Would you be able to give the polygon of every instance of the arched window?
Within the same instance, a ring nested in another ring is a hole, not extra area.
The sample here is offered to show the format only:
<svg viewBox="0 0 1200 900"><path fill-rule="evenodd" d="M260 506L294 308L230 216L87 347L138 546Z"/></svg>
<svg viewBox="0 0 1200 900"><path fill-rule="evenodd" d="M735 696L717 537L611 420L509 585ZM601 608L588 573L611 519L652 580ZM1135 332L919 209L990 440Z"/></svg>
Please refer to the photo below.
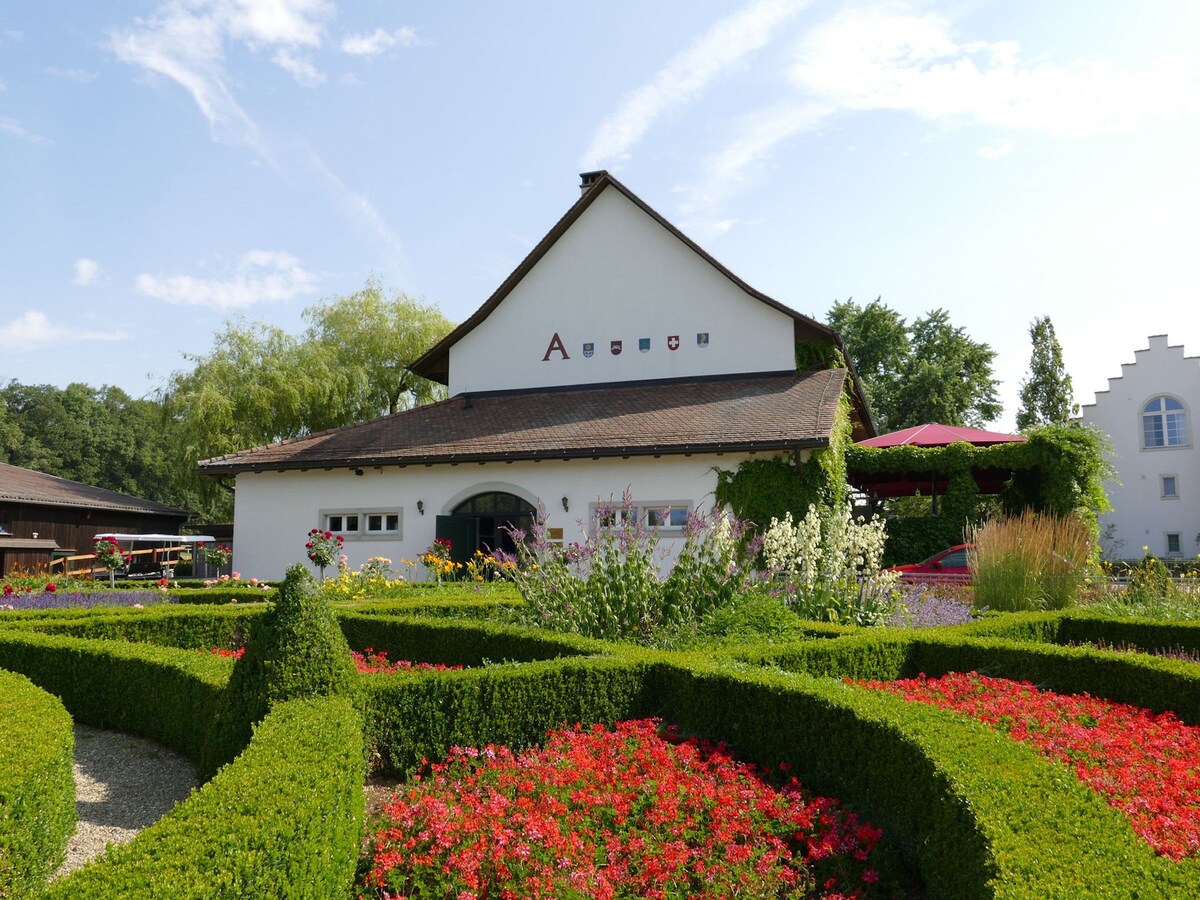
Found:
<svg viewBox="0 0 1200 900"><path fill-rule="evenodd" d="M1142 420L1143 448L1151 448L1185 446L1189 444L1186 413L1181 401L1166 395L1153 398L1143 407Z"/></svg>

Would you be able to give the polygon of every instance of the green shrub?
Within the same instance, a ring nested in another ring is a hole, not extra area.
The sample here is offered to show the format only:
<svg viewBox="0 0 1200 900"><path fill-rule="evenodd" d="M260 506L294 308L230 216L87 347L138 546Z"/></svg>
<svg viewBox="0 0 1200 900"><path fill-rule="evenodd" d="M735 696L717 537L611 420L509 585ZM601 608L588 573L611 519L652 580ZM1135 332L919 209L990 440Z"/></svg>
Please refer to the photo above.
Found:
<svg viewBox="0 0 1200 900"><path fill-rule="evenodd" d="M767 766L786 761L803 784L817 792L839 797L885 831L886 838L917 864L929 898L1168 897L1194 895L1198 866L1160 859L1134 835L1126 819L1078 781L1065 767L1041 759L1032 749L964 718L838 682L801 675L723 672L696 660L693 664L664 666L661 674L665 716L689 733L726 738L738 756Z"/></svg>
<svg viewBox="0 0 1200 900"><path fill-rule="evenodd" d="M253 725L262 719L275 703L293 699L335 695L353 695L360 679L350 655L350 650L329 604L320 594L312 578L301 565L290 567L272 608L254 622L244 655L235 664L198 767L198 777L209 779L219 767L233 759L248 743Z"/></svg>
<svg viewBox="0 0 1200 900"><path fill-rule="evenodd" d="M238 647L244 644L252 621L265 613L266 606L258 605L253 607L241 606L212 607L208 606L158 606L139 611L101 614L73 617L56 617L33 620L22 624L31 631L83 638L140 642L189 649L208 649L218 647Z"/></svg>
<svg viewBox="0 0 1200 900"><path fill-rule="evenodd" d="M418 767L423 759L441 759L453 745L478 746L493 742L521 750L540 742L548 730L565 724L603 722L609 725L622 719L652 714L656 707L655 698L648 692L644 657L636 654L626 659L564 659L435 674L374 675L365 677L364 716L367 741L375 767L390 773L407 773Z"/></svg>
<svg viewBox="0 0 1200 900"><path fill-rule="evenodd" d="M350 647L359 651L369 648L387 652L390 659L451 665L478 666L488 662L527 661L596 654L609 646L599 642L574 636L507 625L476 623L466 624L456 620L360 614L356 612L341 612L337 619Z"/></svg>
<svg viewBox="0 0 1200 900"><path fill-rule="evenodd" d="M363 758L360 719L347 699L327 698L280 703L258 726L246 751L202 788L127 845L114 848L79 871L51 884L45 899L112 898L147 900L168 897L180 900L242 900L246 898L349 898L357 861L363 821Z"/></svg>
<svg viewBox="0 0 1200 900"><path fill-rule="evenodd" d="M62 860L67 841L75 827L75 787L73 777L73 735L71 719L60 701L17 673L0 671L0 759L4 760L0 770L0 898L16 898L31 895Z"/></svg>
<svg viewBox="0 0 1200 900"><path fill-rule="evenodd" d="M87 640L9 630L0 631L0 667L22 673L40 687L59 697L75 719L100 727L115 728L151 738L197 761L221 694L232 667L229 660L210 654L118 641Z"/></svg>

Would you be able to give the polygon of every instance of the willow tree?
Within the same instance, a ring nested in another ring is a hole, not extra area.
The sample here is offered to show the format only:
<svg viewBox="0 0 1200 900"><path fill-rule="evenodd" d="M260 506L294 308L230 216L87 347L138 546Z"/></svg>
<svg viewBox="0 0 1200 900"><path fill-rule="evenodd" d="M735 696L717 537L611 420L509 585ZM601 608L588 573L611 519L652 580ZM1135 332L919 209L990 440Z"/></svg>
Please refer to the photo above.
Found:
<svg viewBox="0 0 1200 900"><path fill-rule="evenodd" d="M171 436L176 479L199 494L200 513L209 520L229 517L231 497L220 486L197 476L196 461L375 417L439 398L444 388L412 374L406 367L452 328L436 307L423 305L400 293L387 298L374 278L355 294L328 298L302 312L310 327L299 337L267 324L240 319L226 322L208 354L184 356L192 367L174 373L160 395Z"/></svg>

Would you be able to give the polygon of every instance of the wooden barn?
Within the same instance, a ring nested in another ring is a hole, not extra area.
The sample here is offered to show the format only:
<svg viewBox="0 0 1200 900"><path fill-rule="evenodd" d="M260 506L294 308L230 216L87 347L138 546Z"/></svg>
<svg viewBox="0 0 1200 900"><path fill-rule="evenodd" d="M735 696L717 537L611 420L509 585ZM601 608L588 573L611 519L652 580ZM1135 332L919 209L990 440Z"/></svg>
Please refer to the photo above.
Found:
<svg viewBox="0 0 1200 900"><path fill-rule="evenodd" d="M56 557L90 553L94 536L105 532L177 534L189 516L187 511L151 501L27 469L0 463L0 575L7 575L15 566L24 569L43 569Z"/></svg>

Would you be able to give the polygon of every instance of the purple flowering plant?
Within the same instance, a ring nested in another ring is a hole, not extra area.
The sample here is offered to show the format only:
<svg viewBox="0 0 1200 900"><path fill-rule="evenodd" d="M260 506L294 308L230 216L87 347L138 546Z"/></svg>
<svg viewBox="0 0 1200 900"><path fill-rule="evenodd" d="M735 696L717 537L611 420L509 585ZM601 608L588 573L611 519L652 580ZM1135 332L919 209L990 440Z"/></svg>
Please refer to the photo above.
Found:
<svg viewBox="0 0 1200 900"><path fill-rule="evenodd" d="M493 553L496 570L514 581L525 602L524 615L530 624L591 637L652 643L658 630L698 619L717 606L731 602L753 579L752 561L758 549L743 541L747 527L736 519L718 511L709 516L693 511L683 530L684 542L672 565L670 547L660 544L659 534L650 528L626 491L620 502L598 503L592 510L585 541L562 544L549 540L545 512L540 509L528 530L509 529L517 549L516 557L500 552Z"/></svg>

